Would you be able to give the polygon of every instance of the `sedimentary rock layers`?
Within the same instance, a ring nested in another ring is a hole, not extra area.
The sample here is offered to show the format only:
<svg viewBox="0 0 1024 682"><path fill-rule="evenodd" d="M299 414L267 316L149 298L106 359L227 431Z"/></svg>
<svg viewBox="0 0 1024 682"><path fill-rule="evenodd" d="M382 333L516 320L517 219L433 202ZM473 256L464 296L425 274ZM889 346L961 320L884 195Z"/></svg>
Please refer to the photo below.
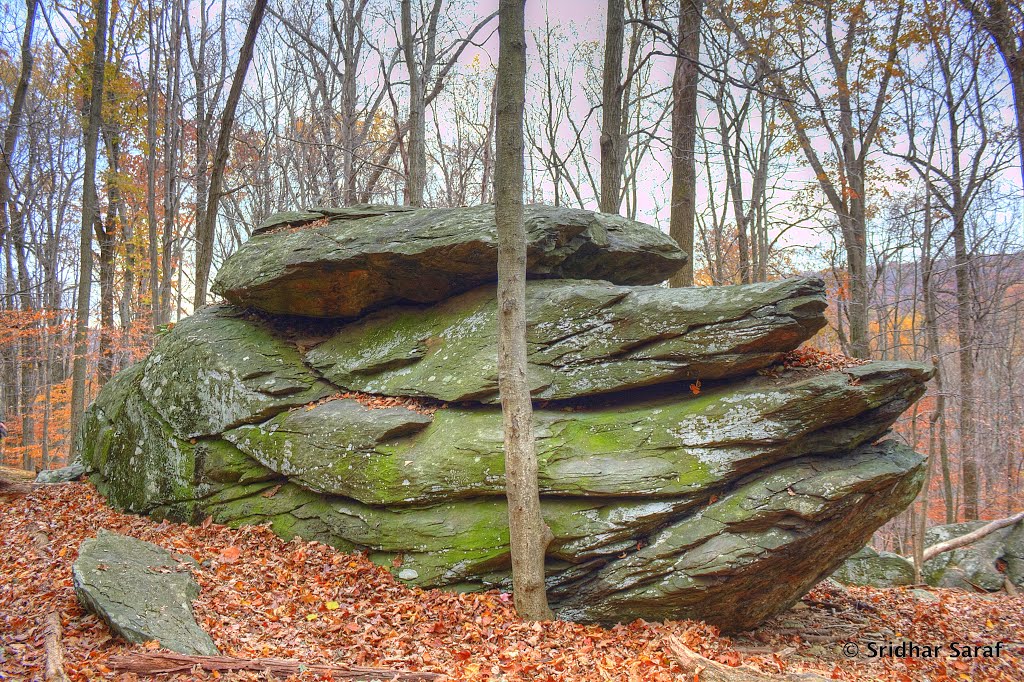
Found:
<svg viewBox="0 0 1024 682"><path fill-rule="evenodd" d="M772 363L810 337L824 325L825 296L822 282L814 278L796 278L779 282L738 287L670 289L659 287L625 287L590 281L532 281L527 286L529 383L536 398L565 399L681 380L709 380L749 374ZM348 326L306 354L307 361L332 383L353 390L390 395L427 396L447 401L497 402L497 306L494 286L485 286L428 308L392 308Z"/></svg>
<svg viewBox="0 0 1024 682"><path fill-rule="evenodd" d="M341 209L320 209L271 217L264 231L257 231L220 269L213 285L213 291L232 302L271 313L317 317L356 317L366 311L395 303L433 303L496 279L497 237L493 205L466 208L412 210L392 207ZM530 205L524 211L527 240L527 269L530 277L605 280L621 284L655 284L666 279L686 262L686 257L673 240L655 228L617 216L575 209Z"/></svg>
<svg viewBox="0 0 1024 682"><path fill-rule="evenodd" d="M780 381L761 377L704 391L695 396L688 391L642 401L566 409L555 407L534 410L541 491L550 495L671 497L709 490L754 469L806 453L842 452L879 437L918 396L929 371L920 365L877 364L803 378L796 372ZM406 408L370 409L349 398L284 413L264 423L231 429L222 436L258 462L317 492L344 495L369 504L423 504L475 496L504 494L501 415L496 407L448 407L428 417Z"/></svg>
<svg viewBox="0 0 1024 682"><path fill-rule="evenodd" d="M528 355L543 514L555 537L547 552L548 594L561 617L598 621L699 617L732 629L748 627L788 606L865 542L873 530L912 501L921 481L921 457L892 442L876 442L921 394L932 370L921 364L874 362L828 372L780 367L781 358L824 326L824 284L816 277L731 287L672 289L653 286L683 263L682 253L658 230L614 216L550 207L529 209ZM281 536L320 539L344 550L362 550L411 585L460 589L509 588L508 510L505 499L502 421L496 387L495 239L492 207L435 210L388 207L354 207L281 214L270 219L222 268L215 288L235 304L207 307L162 335L148 359L111 379L85 416L75 444L97 487L118 507L163 517L233 524L268 523Z"/></svg>

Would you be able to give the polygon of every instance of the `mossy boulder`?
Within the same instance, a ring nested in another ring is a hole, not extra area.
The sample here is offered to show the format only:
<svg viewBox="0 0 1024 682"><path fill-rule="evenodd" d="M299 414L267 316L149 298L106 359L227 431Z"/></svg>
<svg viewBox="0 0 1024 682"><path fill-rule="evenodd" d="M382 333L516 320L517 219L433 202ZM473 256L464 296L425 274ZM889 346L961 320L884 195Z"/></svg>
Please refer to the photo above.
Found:
<svg viewBox="0 0 1024 682"><path fill-rule="evenodd" d="M885 588L912 585L915 577L913 564L905 558L892 552L878 551L866 545L843 562L830 577L842 584Z"/></svg>
<svg viewBox="0 0 1024 682"><path fill-rule="evenodd" d="M1000 529L969 545L942 553L925 562L922 568L923 577L928 584L937 587L953 587L971 590L981 589L991 591L1003 590L1007 578L1018 587L1024 587L1024 521L1015 525ZM987 521L973 521L932 527L926 532L925 543L929 546L965 535L985 525Z"/></svg>
<svg viewBox="0 0 1024 682"><path fill-rule="evenodd" d="M588 281L531 281L527 286L528 379L535 398L565 399L683 380L713 380L748 374L771 364L815 334L825 323L824 283L819 278L796 278L777 282L744 286L699 288L627 287ZM387 395L426 396L448 401L497 402L497 307L495 286L487 285L427 308L390 308L344 328L306 354L306 360L329 381L347 389Z"/></svg>
<svg viewBox="0 0 1024 682"><path fill-rule="evenodd" d="M318 209L275 216L224 262L214 281L213 290L231 302L270 313L325 318L354 318L369 310L400 303L433 303L497 279L497 235L493 205L464 208L407 210L390 207L358 207L354 209ZM527 243L527 269L529 277L607 280L619 284L655 284L665 280L685 264L687 257L675 242L656 228L615 215L533 204L524 208Z"/></svg>
<svg viewBox="0 0 1024 682"><path fill-rule="evenodd" d="M878 438L920 394L931 369L910 363L874 363L842 371L804 377L798 372L778 378L760 377L709 388L698 395L676 391L642 401L614 402L586 407L536 409L534 415L541 492L551 495L597 497L637 496L668 497L706 494L751 471L780 460L815 452L842 452ZM407 408L371 409L350 398L283 413L264 423L225 431L224 438L264 465L312 490L354 498L370 505L427 504L482 495L504 495L503 431L498 407L446 407L428 418Z"/></svg>
<svg viewBox="0 0 1024 682"><path fill-rule="evenodd" d="M863 545L874 530L908 504L921 484L921 457L882 438L902 412L921 396L933 368L915 363L874 362L826 372L774 364L824 325L822 280L806 277L765 284L678 290L654 287L686 261L674 242L653 228L615 216L564 208L527 206L529 383L537 400L534 415L542 512L554 536L546 557L549 596L561 617L592 621L700 617L732 630L749 627L787 607ZM223 265L214 288L234 304L205 307L164 334L148 358L110 380L85 414L75 438L75 453L100 491L118 508L191 522L207 518L234 526L266 522L280 536L322 540L344 551L363 551L408 584L459 590L510 589L510 558L501 408L496 404L496 234L492 206L443 210L361 205L342 209L319 208L273 216Z"/></svg>

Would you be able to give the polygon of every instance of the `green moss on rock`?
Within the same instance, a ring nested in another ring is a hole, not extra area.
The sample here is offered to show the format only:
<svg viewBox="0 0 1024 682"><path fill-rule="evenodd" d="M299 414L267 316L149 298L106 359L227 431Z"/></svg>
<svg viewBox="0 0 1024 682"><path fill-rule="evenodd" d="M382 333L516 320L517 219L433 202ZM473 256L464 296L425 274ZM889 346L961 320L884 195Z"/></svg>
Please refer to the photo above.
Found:
<svg viewBox="0 0 1024 682"><path fill-rule="evenodd" d="M230 306L211 306L182 321L162 337L144 364L144 373L140 386L144 396L180 438L186 439L214 435L234 426L263 420L287 409L328 396L334 389L318 379L305 367L297 350L272 335L263 325Z"/></svg>
<svg viewBox="0 0 1024 682"><path fill-rule="evenodd" d="M539 409L533 413L542 492L552 495L612 497L619 496L674 497L705 494L746 473L786 458L814 452L842 452L880 436L898 415L919 396L931 369L910 363L889 364L885 373L866 369L765 383L761 378L709 389L696 396L688 394L577 410ZM230 430L223 435L255 460L310 489L356 499L367 504L428 504L483 495L504 494L503 438L500 409L484 407L449 407L427 417L404 408L370 409L352 400L335 400L310 409L292 410L264 423Z"/></svg>
<svg viewBox="0 0 1024 682"><path fill-rule="evenodd" d="M535 398L565 399L682 380L710 380L743 375L773 363L824 326L824 284L819 278L797 278L778 282L730 287L668 289L660 287L621 287L602 282L570 281L534 281L527 284L528 377ZM427 396L448 401L478 400L497 403L497 311L495 287L487 285L428 308L393 308L340 329L335 335L306 354L307 361L333 383L344 388L387 395Z"/></svg>

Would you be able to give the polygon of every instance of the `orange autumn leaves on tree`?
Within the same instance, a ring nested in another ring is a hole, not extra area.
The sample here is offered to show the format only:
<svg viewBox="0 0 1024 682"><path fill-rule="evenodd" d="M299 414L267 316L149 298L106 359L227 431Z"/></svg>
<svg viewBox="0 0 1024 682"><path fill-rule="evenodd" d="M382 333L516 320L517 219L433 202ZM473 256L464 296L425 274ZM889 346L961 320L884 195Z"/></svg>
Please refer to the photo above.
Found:
<svg viewBox="0 0 1024 682"><path fill-rule="evenodd" d="M70 442L70 376L57 380L55 376L47 376L44 369L49 365L54 368L62 365L69 350L70 328L70 312L62 310L0 310L0 352L8 356L17 356L23 364L22 373L37 367L34 383L22 382L23 392L15 399L8 394L6 404L0 406L0 414L8 427L8 436L2 440L2 465L40 469L64 461ZM152 338L147 320L141 319L112 336L112 351L120 367L127 366L142 359L152 348ZM100 331L90 330L90 366L95 366L95 342ZM89 382L88 401L94 397L99 388L93 373Z"/></svg>

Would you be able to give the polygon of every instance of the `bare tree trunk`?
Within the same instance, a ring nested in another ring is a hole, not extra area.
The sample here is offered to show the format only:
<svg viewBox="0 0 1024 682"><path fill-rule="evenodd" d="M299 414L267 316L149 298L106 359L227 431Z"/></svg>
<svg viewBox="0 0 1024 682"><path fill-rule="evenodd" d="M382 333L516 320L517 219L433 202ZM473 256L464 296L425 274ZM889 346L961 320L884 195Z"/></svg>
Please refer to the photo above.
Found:
<svg viewBox="0 0 1024 682"><path fill-rule="evenodd" d="M107 12L107 0L94 0L94 28L91 85L87 124L84 133L85 160L83 182L82 217L80 236L80 261L78 295L74 339L70 431L72 444L85 407L88 341L88 328L90 308L92 268L92 253L91 246L93 225L98 213L98 200L95 183L98 139L101 122L106 48Z"/></svg>
<svg viewBox="0 0 1024 682"><path fill-rule="evenodd" d="M39 339L35 334L28 334L22 339L17 360L21 366L21 416L22 426L21 444L23 448L23 468L30 470L34 468L33 453L35 443L35 424L33 410L37 389L40 365L38 361ZM26 243L25 212L14 210L12 205L13 212L11 230L18 271L17 276L21 309L28 317L27 324L31 330L39 325L35 313L37 303L33 300Z"/></svg>
<svg viewBox="0 0 1024 682"><path fill-rule="evenodd" d="M979 2L972 0L960 0L961 4L967 9L978 24L989 33L1003 60L1011 83L1016 117L1019 160L1021 168L1022 182L1024 184L1024 43L1020 39L1020 26L1024 18L1020 3L1009 2L1005 0L986 0Z"/></svg>
<svg viewBox="0 0 1024 682"><path fill-rule="evenodd" d="M622 128L623 95L622 66L624 43L624 0L607 0L606 40L604 58L602 101L602 123L600 141L601 158L600 171L601 182L600 211L608 213L619 213L622 191L622 174L625 149Z"/></svg>
<svg viewBox="0 0 1024 682"><path fill-rule="evenodd" d="M974 438L975 425L974 412L975 408L974 381L974 337L972 326L969 262L965 230L965 216L954 216L953 234L956 266L955 278L956 284L958 349L960 388L960 440L961 484L963 492L963 505L964 521L979 519L979 491L978 464Z"/></svg>
<svg viewBox="0 0 1024 682"><path fill-rule="evenodd" d="M229 145L237 107L245 77L253 57L254 45L267 5L267 0L255 0L255 2L240 53L238 64L225 105L212 167L208 201L204 223L197 226L197 258L194 307L197 309L206 304L207 287L212 260L216 219L223 186L223 177L229 154Z"/></svg>
<svg viewBox="0 0 1024 682"><path fill-rule="evenodd" d="M108 203L107 218L104 222L98 213L94 222L100 257L99 272L101 314L101 323L97 377L99 386L104 385L114 373L114 309L115 261L119 229L121 225L121 193L117 177L120 170L121 133L118 123L114 122L103 126L109 167L109 171L106 175ZM113 108L117 105L112 93L106 92L107 103Z"/></svg>
<svg viewBox="0 0 1024 682"><path fill-rule="evenodd" d="M167 60L168 92L165 100L163 157L164 179L164 206L163 229L160 260L160 301L161 311L159 325L170 323L173 306L172 278L174 271L175 242L180 243L181 235L176 234L179 202L178 158L181 139L181 115L182 111L181 92L181 38L183 18L183 12L180 0L171 3L171 18L169 30L171 38ZM179 279L179 294L182 287Z"/></svg>
<svg viewBox="0 0 1024 682"><path fill-rule="evenodd" d="M499 12L499 62L497 74L496 163L495 170L495 217L498 232L499 382L504 431L506 485L510 531L513 589L516 609L523 618L533 620L551 619L553 615L548 607L544 577L544 555L553 535L541 516L538 481L538 469L532 423L532 403L527 382L525 296L526 262L526 237L523 219L523 123L525 99L526 50L523 0L501 0Z"/></svg>
<svg viewBox="0 0 1024 682"><path fill-rule="evenodd" d="M940 421L944 419L945 396L939 354L938 326L933 277L935 260L931 255L933 224L931 198L926 196L921 259L922 269L922 281L927 347L935 367L934 379L936 396L934 409L929 420L929 438L928 459L925 480L921 494L921 512L915 532L914 557L915 582L921 583L925 535L927 529L930 498L930 484Z"/></svg>
<svg viewBox="0 0 1024 682"><path fill-rule="evenodd" d="M493 168L494 124L496 109L496 103L497 89L496 84L492 88L490 105L483 144L481 190L481 203L488 203L489 193L493 189L491 179Z"/></svg>
<svg viewBox="0 0 1024 682"><path fill-rule="evenodd" d="M3 147L0 151L0 240L4 237L10 226L9 206L12 196L10 181L12 173L11 162L15 153L22 123L23 113L33 66L32 37L37 6L37 0L27 0L26 5L27 13L21 48L21 67L18 81L16 85L9 115L3 138Z"/></svg>
<svg viewBox="0 0 1024 682"><path fill-rule="evenodd" d="M415 53L411 12L411 0L401 0L402 45L410 84L410 94L408 124L409 128L408 137L407 197L409 205L422 207L426 170L425 108L422 77ZM424 40L431 41L431 36L425 36Z"/></svg>
<svg viewBox="0 0 1024 682"><path fill-rule="evenodd" d="M696 211L696 163L694 151L696 135L698 80L698 62L700 47L700 29L703 0L682 0L678 28L678 45L673 82L672 143L672 178L670 224L670 234L689 257L687 264L668 280L671 287L692 286L694 281L694 227Z"/></svg>
<svg viewBox="0 0 1024 682"><path fill-rule="evenodd" d="M211 86L206 81L208 35L208 14L205 3L199 8L198 39L193 41L192 34L191 21L186 22L184 33L186 40L187 53L191 64L195 86L195 165L193 171L193 180L195 196L196 254L197 267L205 258L207 263L212 263L213 234L206 232L209 225L207 215L209 196L208 171L209 145L213 112L207 109L208 90ZM196 293L196 308L200 307L199 296L205 301L205 286L202 293L197 286ZM210 109L214 108L211 101Z"/></svg>
<svg viewBox="0 0 1024 682"><path fill-rule="evenodd" d="M158 236L156 202L156 171L157 107L158 84L157 77L160 65L159 39L155 34L153 0L150 0L148 9L149 61L147 86L146 159L147 182L146 195L148 239L149 279L151 324L155 330L159 326L161 318L160 292L158 274L159 268L157 242Z"/></svg>

